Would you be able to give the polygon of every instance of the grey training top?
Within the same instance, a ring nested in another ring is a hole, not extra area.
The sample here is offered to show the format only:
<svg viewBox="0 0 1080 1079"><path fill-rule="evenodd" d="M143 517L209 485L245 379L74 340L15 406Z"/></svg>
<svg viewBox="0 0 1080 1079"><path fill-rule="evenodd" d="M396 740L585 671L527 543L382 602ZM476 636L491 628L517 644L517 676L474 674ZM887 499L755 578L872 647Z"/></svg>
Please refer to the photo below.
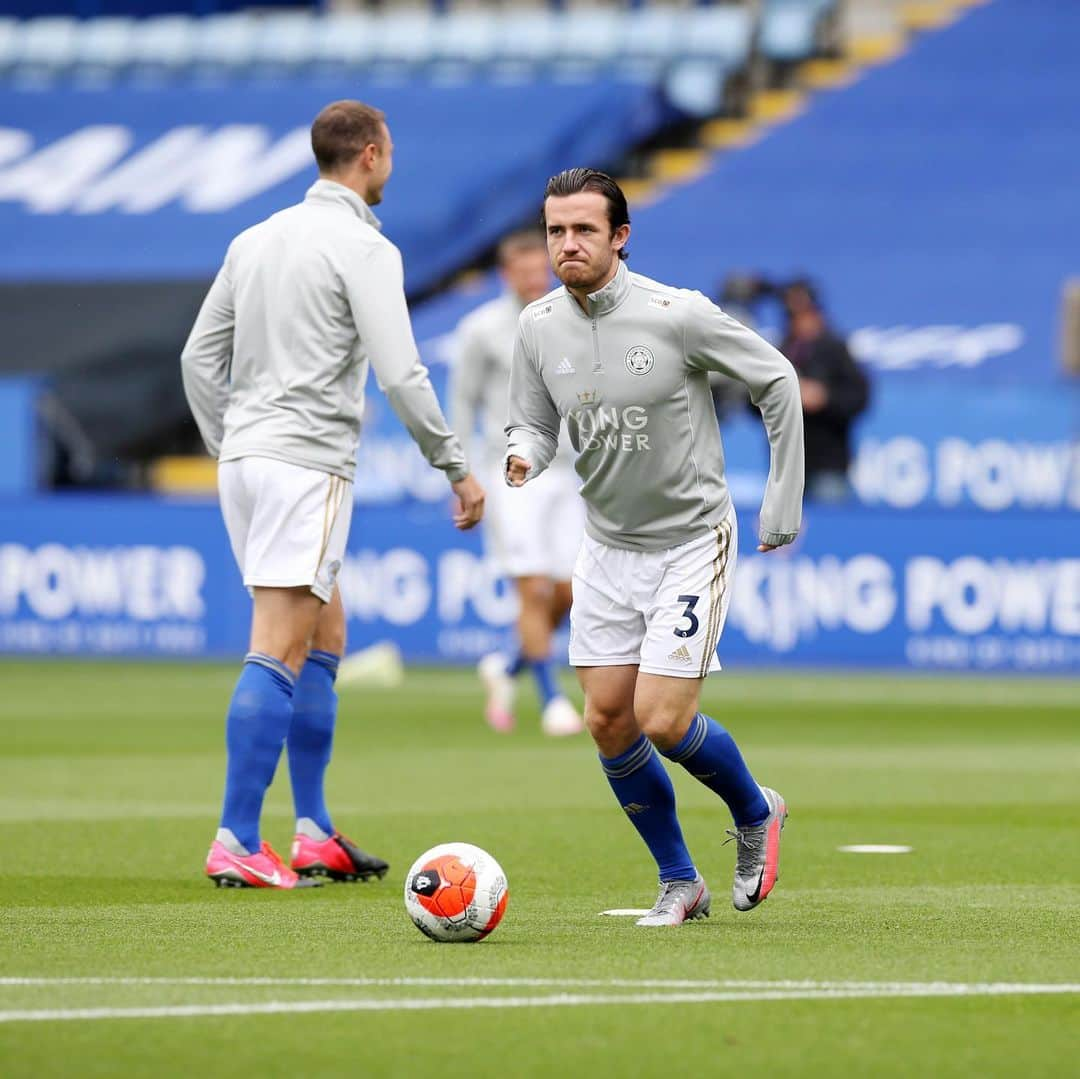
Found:
<svg viewBox="0 0 1080 1079"><path fill-rule="evenodd" d="M455 361L451 369L449 391L450 404L449 415L451 425L464 444L467 458L475 465L480 461L496 470L502 461L505 449L504 430L508 412L509 381L519 317L524 305L513 292L507 292L479 306L462 319L455 332ZM568 475L574 453L565 435L552 465L566 469ZM482 424L483 440L478 444L475 435L478 425L478 412Z"/></svg>
<svg viewBox="0 0 1080 1079"><path fill-rule="evenodd" d="M185 392L209 453L224 461L251 456L269 457L353 480L369 361L384 393L431 465L444 471L453 483L469 472L459 441L448 428L413 338L404 294L402 260L397 248L380 234L378 220L360 197L341 184L319 179L308 191L303 202L271 216L235 238L197 317L181 358Z"/></svg>
<svg viewBox="0 0 1080 1079"><path fill-rule="evenodd" d="M804 472L802 409L797 377L790 363L767 342L724 313L699 292L668 287L620 267L610 284L588 297L588 316L564 287L526 307L521 314L511 376L507 452L530 463L529 479L545 470L556 449L561 418L567 422L587 507L586 533L605 545L636 550L662 550L687 542L722 522L732 504L724 476L724 456L706 373L715 370L744 382L763 417L771 448L770 469L760 516L760 541L774 546L792 542L800 527Z"/></svg>

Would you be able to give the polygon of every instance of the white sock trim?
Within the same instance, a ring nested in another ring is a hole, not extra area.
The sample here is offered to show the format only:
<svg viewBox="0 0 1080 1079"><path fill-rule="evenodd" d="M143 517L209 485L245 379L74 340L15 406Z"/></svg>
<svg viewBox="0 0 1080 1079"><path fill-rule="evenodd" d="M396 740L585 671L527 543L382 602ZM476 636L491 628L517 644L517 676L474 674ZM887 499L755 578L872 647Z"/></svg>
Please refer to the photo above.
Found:
<svg viewBox="0 0 1080 1079"><path fill-rule="evenodd" d="M321 829L313 819L305 817L303 818L298 818L296 822L296 833L317 841L321 842L330 838L330 834Z"/></svg>

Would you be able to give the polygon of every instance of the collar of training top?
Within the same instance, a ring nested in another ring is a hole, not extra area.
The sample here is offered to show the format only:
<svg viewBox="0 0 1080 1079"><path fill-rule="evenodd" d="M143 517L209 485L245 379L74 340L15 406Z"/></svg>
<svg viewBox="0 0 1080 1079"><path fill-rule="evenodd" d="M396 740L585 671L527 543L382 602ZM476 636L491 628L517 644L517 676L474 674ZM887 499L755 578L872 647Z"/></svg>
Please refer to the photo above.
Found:
<svg viewBox="0 0 1080 1079"><path fill-rule="evenodd" d="M629 294L631 287L630 273L624 263L620 261L615 275L610 282L597 291L587 296L590 317L599 317L617 308ZM581 310L575 302L574 306Z"/></svg>
<svg viewBox="0 0 1080 1079"><path fill-rule="evenodd" d="M362 220L376 229L381 231L382 226L380 221L362 198L350 189L334 181L320 178L306 192L305 201L328 202L348 207Z"/></svg>

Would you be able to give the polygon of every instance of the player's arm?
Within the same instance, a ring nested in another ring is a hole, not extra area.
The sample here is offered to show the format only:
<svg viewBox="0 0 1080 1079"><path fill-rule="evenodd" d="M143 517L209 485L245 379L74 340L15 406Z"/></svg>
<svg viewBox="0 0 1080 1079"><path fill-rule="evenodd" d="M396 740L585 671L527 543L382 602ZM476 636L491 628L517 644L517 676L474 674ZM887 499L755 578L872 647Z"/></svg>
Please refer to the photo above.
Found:
<svg viewBox="0 0 1080 1079"><path fill-rule="evenodd" d="M542 473L549 465L557 451L560 426L560 416L541 376L526 321L527 310L519 321L511 370L507 424L505 430L507 438L507 449L504 461L504 473L512 486L519 486Z"/></svg>
<svg viewBox="0 0 1080 1079"><path fill-rule="evenodd" d="M479 522L483 514L484 492L470 472L460 441L448 426L414 340L404 292L402 260L396 248L388 244L379 244L366 253L361 262L343 276L353 319L380 388L429 463L445 473L460 503L453 519L458 528L469 528Z"/></svg>
<svg viewBox="0 0 1080 1079"><path fill-rule="evenodd" d="M800 529L804 480L803 418L798 378L790 362L764 339L726 314L700 294L694 294L690 303L684 330L687 362L695 369L718 371L742 382L748 387L753 404L760 410L770 444L770 468L760 515L759 530L760 549L767 550L792 542Z"/></svg>
<svg viewBox="0 0 1080 1079"><path fill-rule="evenodd" d="M203 302L181 356L182 378L186 397L208 452L215 458L219 455L224 429L224 416L229 396L229 374L232 357L235 320L234 299L228 255Z"/></svg>

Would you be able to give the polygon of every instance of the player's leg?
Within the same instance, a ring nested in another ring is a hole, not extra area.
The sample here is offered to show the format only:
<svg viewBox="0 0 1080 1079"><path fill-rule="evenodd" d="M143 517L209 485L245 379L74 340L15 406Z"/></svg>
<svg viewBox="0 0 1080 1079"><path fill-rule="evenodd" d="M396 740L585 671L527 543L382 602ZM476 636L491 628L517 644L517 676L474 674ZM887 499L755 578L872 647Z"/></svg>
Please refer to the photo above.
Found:
<svg viewBox="0 0 1080 1079"><path fill-rule="evenodd" d="M714 653L725 621L735 555L734 514L711 536L684 546L667 566L658 588L643 647L635 704L639 723L663 755L678 763L725 801L734 820L737 852L733 901L738 910L750 909L768 895L777 877L780 836L787 810L779 794L757 784L732 736L717 722L699 711L700 690L705 673L720 669Z"/></svg>
<svg viewBox="0 0 1080 1079"><path fill-rule="evenodd" d="M259 822L264 795L273 777L291 722L296 678L303 666L323 604L329 599L337 567L324 564L329 531L352 487L340 478L259 457L224 463L218 471L222 508L233 549L254 602L250 647L229 707L226 726L227 760L225 795L220 827L207 862L207 872L218 884L293 887L298 879L262 841ZM262 857L270 860L271 873L259 861Z"/></svg>
<svg viewBox="0 0 1080 1079"><path fill-rule="evenodd" d="M296 885L296 877L261 840L260 819L264 797L274 775L292 718L295 683L322 604L307 588L255 587L251 646L232 696L226 720L227 761L225 791L219 828L207 861L207 874L218 884L283 887Z"/></svg>
<svg viewBox="0 0 1080 1079"><path fill-rule="evenodd" d="M485 720L493 730L503 733L511 732L516 724L514 709L516 690L515 677L524 666L524 658L520 651L513 657L500 652L493 652L482 656L476 669L486 691ZM487 489L487 499L482 527L486 553L502 575L509 575L509 551L515 526L513 507L510 503L511 493L500 471L492 471Z"/></svg>
<svg viewBox="0 0 1080 1079"><path fill-rule="evenodd" d="M339 590L335 588L330 600L320 612L307 658L298 678L293 700L293 714L287 740L288 761L298 832L322 840L328 838L334 830L325 799L324 784L325 773L331 757L338 701L334 686L338 668L345 646L345 617Z"/></svg>
<svg viewBox="0 0 1080 1079"><path fill-rule="evenodd" d="M325 799L325 774L331 758L338 702L334 687L338 666L345 649L346 631L345 614L339 590L336 586L329 602L323 607L316 625L308 658L297 682L293 705L293 715L287 739L287 751L296 818L296 830L291 851L291 867L303 876L323 876L342 881L366 880L384 877L389 867L385 861L367 853L334 827Z"/></svg>
<svg viewBox="0 0 1080 1079"><path fill-rule="evenodd" d="M517 667L529 670L534 678L542 710L541 726L545 733L553 735L578 734L583 728L581 719L558 685L557 666L553 657L553 628L552 620L555 586L548 576L530 575L514 578L519 600L518 632L521 652Z"/></svg>
<svg viewBox="0 0 1080 1079"><path fill-rule="evenodd" d="M542 513L546 529L543 533L545 542L535 557L544 559L546 591L546 623L545 654L547 658L547 678L554 684L558 665L553 658L553 637L569 613L572 601L572 577L584 531L584 504L578 494L576 477L570 468L556 467L540 478L548 482L543 485ZM542 716L542 730L550 735L573 735L584 729L581 717L565 695L558 693L546 701Z"/></svg>

